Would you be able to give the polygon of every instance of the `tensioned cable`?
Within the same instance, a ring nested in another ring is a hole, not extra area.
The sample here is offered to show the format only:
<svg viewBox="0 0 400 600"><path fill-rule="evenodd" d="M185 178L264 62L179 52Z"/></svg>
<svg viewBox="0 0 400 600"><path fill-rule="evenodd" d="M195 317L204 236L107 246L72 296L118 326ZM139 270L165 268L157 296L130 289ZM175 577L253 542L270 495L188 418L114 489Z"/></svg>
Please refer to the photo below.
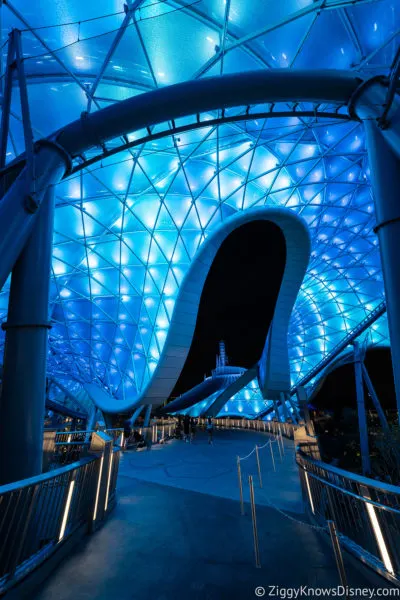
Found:
<svg viewBox="0 0 400 600"><path fill-rule="evenodd" d="M50 29L60 27L66 27L76 25L80 26L80 25L91 22L116 16L125 14L127 13L123 10L112 13L109 13L104 15L100 15L80 20L41 26L22 29L21 28L21 32L28 32L37 31L45 29ZM140 14L140 10L144 10L151 7L166 3L169 0L159 0L143 7L138 7L138 11ZM7 6L7 0L4 0L3 4Z"/></svg>
<svg viewBox="0 0 400 600"><path fill-rule="evenodd" d="M135 25L139 22L160 18L167 15L184 10L192 6L201 2L203 0L194 0L193 2L189 3L184 6L167 11L159 15L154 15L150 17L140 17L122 28L125 30ZM79 38L79 32L78 35L78 39L75 41L55 49L51 49L51 53L56 53L71 47L78 43L95 39L106 36L113 33L120 31L121 27L119 27L108 31L98 34L84 38ZM23 61L26 61L50 55L49 54L49 50L40 54L24 57ZM28 32L31 30L27 30Z"/></svg>
<svg viewBox="0 0 400 600"><path fill-rule="evenodd" d="M29 28L25 28L20 30L22 32L28 32L37 31L45 29L50 29L60 27L65 27L83 24L120 15L125 14L124 10L112 13L110 13L77 21L72 21L68 22L49 25L44 25L36 27ZM7 7L7 0L4 0L4 3ZM166 1L162 0L160 1Z"/></svg>

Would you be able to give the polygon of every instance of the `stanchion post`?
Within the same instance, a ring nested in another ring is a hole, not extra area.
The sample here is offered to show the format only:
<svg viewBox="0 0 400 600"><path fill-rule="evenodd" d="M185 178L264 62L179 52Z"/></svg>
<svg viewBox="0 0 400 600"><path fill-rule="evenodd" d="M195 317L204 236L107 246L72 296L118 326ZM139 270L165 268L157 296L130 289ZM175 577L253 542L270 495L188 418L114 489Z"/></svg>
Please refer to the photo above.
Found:
<svg viewBox="0 0 400 600"><path fill-rule="evenodd" d="M273 450L272 445L272 441L269 442L270 447L272 460L274 471L275 473L276 471L275 462Z"/></svg>
<svg viewBox="0 0 400 600"><path fill-rule="evenodd" d="M240 458L241 457L237 456L237 465L238 477L239 489L240 499L241 515L245 515L244 510L243 491L242 480L241 471Z"/></svg>
<svg viewBox="0 0 400 600"><path fill-rule="evenodd" d="M253 532L254 546L255 556L256 568L261 568L259 549L258 537L256 517L255 503L254 494L253 479L251 475L249 475L249 480L250 498L252 518Z"/></svg>
<svg viewBox="0 0 400 600"><path fill-rule="evenodd" d="M263 487L262 482L261 470L260 463L259 450L257 444L255 447L255 452L256 456L258 473L259 479L260 488L262 488Z"/></svg>
<svg viewBox="0 0 400 600"><path fill-rule="evenodd" d="M280 457L281 463L283 459L282 456L282 450L281 450L279 434L276 437L275 435L275 440L276 440Z"/></svg>
<svg viewBox="0 0 400 600"><path fill-rule="evenodd" d="M338 570L341 584L347 591L347 586L348 586L344 563L339 540L337 533L336 527L334 521L328 520L327 522L334 552L335 556L336 563ZM348 598L348 594L346 592L346 598Z"/></svg>

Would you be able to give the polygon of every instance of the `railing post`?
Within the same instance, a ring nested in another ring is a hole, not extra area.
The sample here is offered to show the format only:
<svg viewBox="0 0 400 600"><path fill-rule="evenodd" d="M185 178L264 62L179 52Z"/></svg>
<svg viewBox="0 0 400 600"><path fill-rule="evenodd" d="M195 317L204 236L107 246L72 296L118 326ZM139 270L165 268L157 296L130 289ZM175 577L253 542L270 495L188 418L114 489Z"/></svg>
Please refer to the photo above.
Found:
<svg viewBox="0 0 400 600"><path fill-rule="evenodd" d="M278 448L278 449L279 454L280 458L281 463L283 459L281 447L280 440L279 429L275 434L275 440L277 444Z"/></svg>
<svg viewBox="0 0 400 600"><path fill-rule="evenodd" d="M241 471L240 458L241 457L237 456L237 464L238 478L239 488L240 500L241 514L244 515L244 510L243 491L242 480Z"/></svg>
<svg viewBox="0 0 400 600"><path fill-rule="evenodd" d="M254 494L253 479L251 475L249 475L249 480L250 498L252 518L253 532L254 548L255 554L256 568L261 568L259 549L258 536L256 517L256 513L255 504Z"/></svg>
<svg viewBox="0 0 400 600"><path fill-rule="evenodd" d="M98 455L100 459L98 478L96 484L96 488L90 530L95 530L97 525L105 516L108 506L108 500L109 488L112 465L113 442L110 436L103 432L93 432L89 453Z"/></svg>
<svg viewBox="0 0 400 600"><path fill-rule="evenodd" d="M275 473L276 471L275 462L273 450L272 445L272 441L271 439L269 443L270 447L272 460L274 471Z"/></svg>
<svg viewBox="0 0 400 600"><path fill-rule="evenodd" d="M258 472L260 488L262 488L262 479L261 472L260 459L259 454L258 447L256 444L255 449L255 451L257 463Z"/></svg>
<svg viewBox="0 0 400 600"><path fill-rule="evenodd" d="M333 521L329 520L328 523L329 531L334 552L335 556L336 563L338 570L341 584L346 590L348 585L345 570L344 563L339 540L335 524ZM348 594L346 592L346 598L348 598Z"/></svg>

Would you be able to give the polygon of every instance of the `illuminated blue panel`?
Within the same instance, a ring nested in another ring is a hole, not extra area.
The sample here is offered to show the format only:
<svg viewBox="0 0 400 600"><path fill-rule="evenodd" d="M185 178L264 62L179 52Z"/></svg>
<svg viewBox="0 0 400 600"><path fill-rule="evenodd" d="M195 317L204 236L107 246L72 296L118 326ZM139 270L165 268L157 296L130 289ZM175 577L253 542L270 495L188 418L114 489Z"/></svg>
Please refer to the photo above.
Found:
<svg viewBox="0 0 400 600"><path fill-rule="evenodd" d="M149 380L162 352L180 285L200 245L217 224L241 210L264 205L287 206L307 220L313 245L310 265L294 309L289 332L289 349L293 384L297 382L383 299L383 284L376 236L373 232L375 220L363 129L358 123L312 117L289 117L222 124L148 142L108 158L57 185L51 300L53 327L50 334L49 371L82 382L95 381L118 399L136 399ZM12 7L1 5L3 31L21 28L32 123L36 139L56 130L82 114L158 87L194 78L262 68L312 68L354 69L364 76L388 73L399 41L400 6L397 0L385 0L342 6L341 0L327 0L324 8L310 0L268 0L236 1L206 0L180 11L179 3L143 1L135 12L135 22L126 27L109 60L105 60L125 17L123 0L41 0L40 10L29 0L13 0ZM20 104L16 92L13 97L8 161L24 151ZM372 343L387 344L387 328L385 316L373 326ZM0 318L6 320L9 281L0 295ZM130 142L148 134L145 130L127 135ZM219 116L215 113L201 116L203 120ZM289 105L276 106L274 110L289 110ZM108 147L118 146L122 140L113 140ZM170 125L155 126L154 133ZM179 119L179 125L196 119ZM246 113L244 106L233 114Z"/></svg>
<svg viewBox="0 0 400 600"><path fill-rule="evenodd" d="M245 418L253 418L267 407L272 405L272 401L264 400L256 378L231 397L221 409L216 417L224 417L237 416ZM210 408L222 393L222 391L218 390L202 401L184 410L180 411L174 414L187 414L192 417L198 417L202 415L207 415L207 409Z"/></svg>
<svg viewBox="0 0 400 600"><path fill-rule="evenodd" d="M239 416L246 418L253 418L270 405L272 405L272 402L264 400L258 385L257 379L252 381L233 396L229 400L217 415L218 417Z"/></svg>

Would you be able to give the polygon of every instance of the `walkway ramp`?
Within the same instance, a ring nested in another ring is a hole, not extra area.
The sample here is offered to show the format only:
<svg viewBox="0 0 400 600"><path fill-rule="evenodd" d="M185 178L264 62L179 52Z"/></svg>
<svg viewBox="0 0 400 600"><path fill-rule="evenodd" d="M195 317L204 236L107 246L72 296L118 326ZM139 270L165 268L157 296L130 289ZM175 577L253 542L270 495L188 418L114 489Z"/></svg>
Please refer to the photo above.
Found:
<svg viewBox="0 0 400 600"><path fill-rule="evenodd" d="M263 453L264 490L260 491L254 478L262 569L255 569L250 511L246 502L246 516L240 515L237 487L236 452L249 453L256 443L266 442L267 434L250 432L216 431L214 446L208 445L206 433L199 433L193 445L176 441L151 452L125 453L121 461L119 484L119 501L112 517L96 535L91 537L79 551L64 562L35 596L34 600L115 600L149 599L162 600L226 600L255 598L255 588L264 587L266 598L275 585L275 597L279 597L279 590L304 586L315 588L332 588L339 585L338 574L331 548L323 536L307 523L294 466L293 442L285 440L285 457L281 463L278 458L276 474ZM373 588L375 584L345 559L349 586ZM242 467L256 475L256 471L250 461ZM268 506L271 499L278 509Z"/></svg>

